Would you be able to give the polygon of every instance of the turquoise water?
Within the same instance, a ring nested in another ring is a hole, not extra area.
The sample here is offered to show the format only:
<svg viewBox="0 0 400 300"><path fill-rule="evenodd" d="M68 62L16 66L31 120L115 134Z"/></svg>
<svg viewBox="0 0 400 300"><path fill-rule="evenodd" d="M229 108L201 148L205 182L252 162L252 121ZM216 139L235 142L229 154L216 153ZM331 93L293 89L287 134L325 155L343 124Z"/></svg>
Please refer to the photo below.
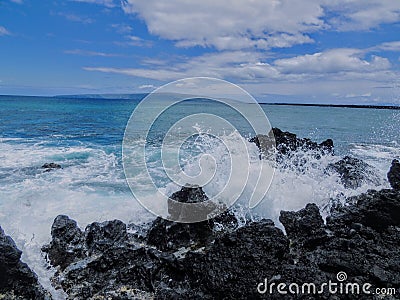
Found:
<svg viewBox="0 0 400 300"><path fill-rule="evenodd" d="M127 222L140 222L154 219L133 197L126 182L122 165L122 143L125 127L132 112L141 98L130 100L76 99L0 96L0 224L15 240L24 253L24 260L29 263L44 281L45 286L51 285L43 278L49 278L46 263L40 253L39 248L49 240L52 221L59 214L66 214L77 220L82 227L91 222L117 218ZM286 170L277 170L270 189L262 203L249 213L271 218L277 222L280 209L299 209L309 202L317 203L322 209L333 198L350 196L370 189L388 187L385 177L392 159L400 156L400 110L261 105L272 125L319 142L328 138L334 139L336 156L312 163L306 175ZM253 134L247 122L235 112L215 103L193 100L180 105L166 117L161 117L154 125L148 143L149 153L147 157L150 172L159 186L164 187L167 194L180 188L169 184L159 160L160 141L171 124L185 116L195 113L204 112L221 115L233 123L241 134L247 138ZM345 189L337 176L324 174L324 167L345 155L357 156L374 166L381 181L375 185L366 183L356 190ZM181 166L190 169L201 151L214 155L219 163L218 181L224 181L230 168L224 161L225 154L222 146L211 139L199 140L184 143L180 160ZM63 169L44 173L40 166L47 162L55 162L62 165ZM239 201L245 210L246 202L252 186L252 181ZM138 120L137 125L138 140L144 137L142 121ZM209 194L215 192L218 185L211 185L204 190ZM253 154L259 153L254 144L247 144ZM137 185L141 184L141 174L137 174Z"/></svg>
<svg viewBox="0 0 400 300"><path fill-rule="evenodd" d="M139 102L141 98L130 100L91 99L71 99L36 97L26 97L0 96L0 132L2 138L23 138L27 142L45 141L57 145L71 145L85 143L104 146L111 146L121 143L125 127L131 113ZM395 110L350 108L262 105L273 127L276 127L318 140L332 138L340 152L344 153L349 149L349 145L356 143L367 144L394 145L400 141L400 112ZM188 102L181 106L177 117L200 111L214 112L218 109L211 107L216 104L210 102L200 108L196 102Z"/></svg>

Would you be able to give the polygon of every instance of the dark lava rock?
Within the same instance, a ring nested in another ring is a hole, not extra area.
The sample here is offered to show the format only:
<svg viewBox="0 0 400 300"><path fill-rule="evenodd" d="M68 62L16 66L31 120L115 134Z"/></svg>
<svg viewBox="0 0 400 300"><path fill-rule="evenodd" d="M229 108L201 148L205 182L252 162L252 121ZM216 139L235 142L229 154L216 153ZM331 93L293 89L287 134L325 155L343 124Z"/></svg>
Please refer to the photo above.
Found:
<svg viewBox="0 0 400 300"><path fill-rule="evenodd" d="M77 225L76 221L72 220L67 216L63 215L59 215L55 219L51 229L52 240L50 244L42 248L43 251L47 253L50 263L54 266L60 266L62 270L73 262L85 257L85 253L83 233Z"/></svg>
<svg viewBox="0 0 400 300"><path fill-rule="evenodd" d="M391 186L394 190L400 190L400 163L398 160L394 159L392 162L390 169L387 175L387 177Z"/></svg>
<svg viewBox="0 0 400 300"><path fill-rule="evenodd" d="M64 269L59 271L53 279L68 295L69 299L105 298L110 299L136 299L140 298L173 299L282 299L282 295L275 288L273 293L259 294L257 288L261 282L292 284L314 283L318 287L330 280L337 283L337 272L346 272L348 278L345 282L372 285L371 292L376 288L394 288L400 293L400 192L393 190L373 191L348 199L349 204L336 207L325 225L316 204L310 204L296 212L282 212L280 219L285 228L286 235L269 220L251 222L241 227L228 226L233 215L228 214L219 221L226 227L221 231L215 231L216 218L194 224L185 224L157 219L148 231L138 229L139 237L128 232L122 222L116 221L92 224L88 226L83 237L78 238L79 248L73 243L73 249L83 248L87 250L83 258L79 256ZM184 202L206 200L200 187L185 187L173 197ZM366 294L332 295L326 289L317 299L365 299ZM312 294L286 294L283 299L316 299ZM66 222L73 232L76 228L69 218ZM70 235L64 234L67 239L64 245L71 245ZM379 299L378 295L367 295L371 299ZM147 232L145 239L140 236Z"/></svg>
<svg viewBox="0 0 400 300"><path fill-rule="evenodd" d="M54 163L46 163L41 166L42 169L45 169L45 172L48 172L55 169L60 169L62 168L61 165Z"/></svg>
<svg viewBox="0 0 400 300"><path fill-rule="evenodd" d="M119 220L115 220L111 221L108 221L101 223L96 222L91 224L86 227L85 231L85 235L86 247L89 255L101 252L111 247L125 242L127 238L126 224Z"/></svg>
<svg viewBox="0 0 400 300"><path fill-rule="evenodd" d="M328 139L319 144L314 142L307 138L298 138L297 135L289 132L285 132L277 128L273 128L267 135L258 135L254 137L248 141L253 142L259 147L261 153L265 155L269 154L271 150L271 146L275 140L276 148L278 154L287 155L292 153L298 150L311 151L309 150L320 152L320 154L333 154L334 145L332 140Z"/></svg>
<svg viewBox="0 0 400 300"><path fill-rule="evenodd" d="M283 262L287 262L287 257L289 254L289 241L280 229L276 228L271 220L263 220L256 223L252 223L233 232L227 234L215 240L215 242L207 247L203 253L190 253L184 261L185 268L188 272L188 276L194 287L198 286L202 288L202 293L209 296L210 299L256 299L260 297L257 291L257 284L267 277L272 277L274 273L279 271Z"/></svg>
<svg viewBox="0 0 400 300"><path fill-rule="evenodd" d="M179 248L186 247L194 247L199 248L205 245L213 236L213 225L211 221L205 221L191 224L183 223L178 223L162 219L159 216L153 223L147 237L147 243L154 246L158 249L164 251L178 250Z"/></svg>
<svg viewBox="0 0 400 300"><path fill-rule="evenodd" d="M329 164L326 169L326 171L331 172L333 171L338 173L344 186L347 188L354 188L360 187L363 182L375 183L379 182L373 167L361 160L350 156L345 156L344 158L334 163Z"/></svg>
<svg viewBox="0 0 400 300"><path fill-rule="evenodd" d="M84 259L69 266L55 278L63 289L68 295L68 299L151 299L155 288L155 282L160 272L161 267L164 266L164 272L167 272L168 264L174 261L174 257L165 255L149 247L140 247L128 244L122 245L115 244L102 252Z"/></svg>
<svg viewBox="0 0 400 300"><path fill-rule="evenodd" d="M6 236L2 228L0 226L0 299L52 299L44 290L39 283L36 274L30 270L28 266L20 260L22 252L17 247L11 237Z"/></svg>
<svg viewBox="0 0 400 300"><path fill-rule="evenodd" d="M390 226L400 226L400 195L397 191L384 189L380 191L371 190L358 196L350 197L347 201L355 204L336 208L327 219L328 225L339 227L337 226L347 227L354 223L358 223L372 228L377 231L381 231L385 230Z"/></svg>
<svg viewBox="0 0 400 300"><path fill-rule="evenodd" d="M168 211L170 219L186 223L191 223L195 219L207 219L209 215L217 213L219 209L218 205L210 201L202 189L196 185L187 185L182 187L180 191L173 193L168 200ZM190 204L195 204L193 205L187 206L184 204Z"/></svg>
<svg viewBox="0 0 400 300"><path fill-rule="evenodd" d="M231 211L226 211L215 218L195 223L182 223L165 220L159 217L154 221L148 233L147 240L147 244L156 246L160 250L164 251L177 250L183 247L195 247L200 248L215 238L215 233L214 228L217 223L221 224L228 229L237 228L237 220ZM188 185L180 189L180 191L173 193L168 202L168 208L171 218L181 220L181 214L183 213L175 203L209 203L208 198L201 187ZM185 212L186 217L190 217L190 213L204 213L204 218L206 218L210 211L199 208L200 211ZM208 207L216 204L212 203Z"/></svg>
<svg viewBox="0 0 400 300"><path fill-rule="evenodd" d="M297 212L286 211L282 211L279 219L285 228L288 238L301 244L302 247L310 248L314 248L322 243L326 240L327 236L324 227L324 222L320 214L319 209L316 204L307 204L305 208Z"/></svg>

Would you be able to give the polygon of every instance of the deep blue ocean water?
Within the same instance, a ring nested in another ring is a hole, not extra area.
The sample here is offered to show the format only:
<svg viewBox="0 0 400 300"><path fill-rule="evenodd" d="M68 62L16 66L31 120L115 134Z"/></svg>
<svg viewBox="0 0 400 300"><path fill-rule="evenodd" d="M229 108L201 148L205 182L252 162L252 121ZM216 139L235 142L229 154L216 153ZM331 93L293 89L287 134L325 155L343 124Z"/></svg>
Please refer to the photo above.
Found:
<svg viewBox="0 0 400 300"><path fill-rule="evenodd" d="M140 98L128 100L114 99L73 99L33 97L0 96L0 224L15 240L24 253L24 258L40 276L47 272L45 263L38 250L50 237L49 231L53 219L59 214L67 214L84 226L90 222L118 218L126 222L138 222L150 220L152 216L136 202L127 185L122 167L121 148L125 127ZM332 107L312 107L283 105L261 105L272 126L295 133L300 137L307 137L319 142L328 138L334 139L336 157L319 162L306 174L299 174L284 170L276 173L270 190L264 201L252 211L256 214L276 220L281 209L299 209L309 202L316 202L322 209L331 199L341 195L349 196L374 188L387 187L385 175L393 158L400 156L400 110ZM152 173L161 186L165 183L157 155L159 138L174 120L195 112L221 113L231 121L246 138L251 136L247 124L234 113L216 105L199 100L186 102L177 108L170 118L161 119L154 127L154 140L149 141L154 153L149 156L149 165ZM345 189L337 176L326 176L323 169L328 163L339 159L345 155L351 155L362 159L373 166L381 180L373 186L368 182L356 190ZM182 159L183 163L188 162L204 149L221 156L219 148L208 141L206 146L200 142L192 148L187 144ZM59 163L64 169L44 173L40 166L47 162ZM138 121L137 130L140 139L142 124ZM228 170L221 170L221 179ZM139 173L137 180L139 186L141 181ZM174 191L174 187L169 187L169 192ZM251 145L253 152L258 150Z"/></svg>

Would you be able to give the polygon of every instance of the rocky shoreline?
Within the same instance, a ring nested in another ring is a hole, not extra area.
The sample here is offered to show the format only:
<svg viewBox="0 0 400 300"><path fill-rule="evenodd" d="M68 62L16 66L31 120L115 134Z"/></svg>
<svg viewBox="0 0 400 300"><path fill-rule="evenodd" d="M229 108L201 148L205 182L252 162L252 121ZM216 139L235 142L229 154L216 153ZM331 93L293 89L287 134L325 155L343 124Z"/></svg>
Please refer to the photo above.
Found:
<svg viewBox="0 0 400 300"><path fill-rule="evenodd" d="M398 299L400 291L400 163L394 159L387 176L392 189L373 190L347 199L346 203L333 205L325 223L316 204L309 204L298 212L282 211L279 219L284 227L285 233L270 220L248 221L240 226L233 212L229 210L216 218L193 224L176 223L158 218L149 224L126 224L118 220L89 224L84 231L80 229L75 221L64 215L57 216L51 228L52 241L42 249L51 265L57 269L52 279L53 285L66 293L70 299L317 299L382 299L381 295L360 293L329 293L327 288L318 294L320 287L329 282L339 283L339 273L347 277L341 282L362 285L371 284L369 292L374 293L376 288L394 289L396 295L388 295L383 299ZM0 229L0 299L52 299L38 283L36 275L20 259L21 253L10 238ZM345 187L354 188L371 173L370 166L354 158L345 157L328 168L327 172L338 172ZM333 142L328 140L320 144L275 129L278 150L281 155L288 155L299 147L317 151L321 155L333 155ZM188 186L170 197L182 202L203 202L208 199L200 187ZM317 287L316 294L301 293L302 283L313 283ZM294 283L300 287L300 293L292 293L288 288L291 284L296 292ZM253 140L259 147L262 154L262 140L265 136ZM281 294L277 289L279 285L285 288L286 294Z"/></svg>

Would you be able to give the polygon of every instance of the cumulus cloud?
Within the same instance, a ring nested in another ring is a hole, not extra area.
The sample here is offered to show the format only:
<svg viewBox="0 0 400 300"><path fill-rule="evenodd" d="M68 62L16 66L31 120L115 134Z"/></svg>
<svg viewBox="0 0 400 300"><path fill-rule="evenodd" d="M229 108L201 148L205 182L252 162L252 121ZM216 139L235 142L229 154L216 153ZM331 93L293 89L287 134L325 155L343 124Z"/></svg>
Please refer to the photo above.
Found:
<svg viewBox="0 0 400 300"><path fill-rule="evenodd" d="M129 14L135 14L145 21L150 33L176 42L177 46L184 47L201 46L214 47L219 50L236 50L253 48L264 49L279 47L289 47L294 45L314 42L308 35L313 32L326 29L333 30L366 30L376 27L383 23L392 23L400 20L400 1L386 0L316 0L302 1L280 0L269 1L261 0L218 0L189 1L181 0L158 1L154 0L123 0L123 10Z"/></svg>
<svg viewBox="0 0 400 300"><path fill-rule="evenodd" d="M254 0L250 1L211 0L197 1L174 0L168 1L144 0L125 0L123 7L125 12L129 14L136 14L145 21L151 33L177 42L177 46L212 46L218 49L243 49L252 47L263 48L290 46L294 44L312 42L311 38L303 33L312 32L324 25L320 18L323 14L323 9L313 1L295 2L287 0L277 1Z"/></svg>

